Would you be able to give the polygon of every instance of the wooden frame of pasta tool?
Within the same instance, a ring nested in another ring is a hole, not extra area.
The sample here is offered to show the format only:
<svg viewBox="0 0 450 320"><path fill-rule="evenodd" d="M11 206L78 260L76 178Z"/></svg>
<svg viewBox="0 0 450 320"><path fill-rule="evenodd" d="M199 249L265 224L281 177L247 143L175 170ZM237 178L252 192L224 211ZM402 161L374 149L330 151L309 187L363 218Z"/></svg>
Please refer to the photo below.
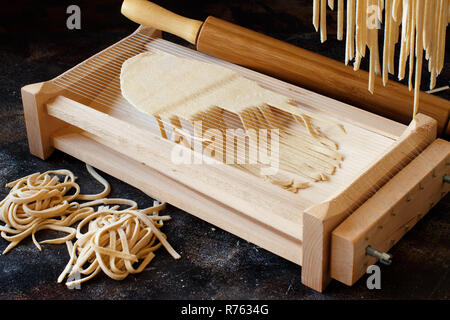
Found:
<svg viewBox="0 0 450 320"><path fill-rule="evenodd" d="M75 157L145 192L151 196L171 204L301 266L302 283L321 292L332 278L352 286L365 272L367 265L375 263L377 259L367 254L369 247L382 252L388 250L450 190L450 184L445 183L443 177L450 174L450 143L437 138L437 121L420 113L417 120L407 126L256 72L211 57L161 39L159 30L141 26L136 32L50 81L28 85L22 88L23 105L30 150L37 158L46 159L57 149ZM151 127L144 120L144 116L136 108L123 109L124 103L118 84L121 64L126 59L150 47L224 65L269 88L290 97L306 108L342 123L351 132L338 143L353 149L348 161L362 162L360 169L352 171L344 160L341 186L321 196L307 189L294 194L259 178L227 165L175 165L170 158L174 142L164 138L160 127ZM380 145L370 157L358 156L359 150L351 148L352 141L359 142L362 147L376 141Z"/></svg>

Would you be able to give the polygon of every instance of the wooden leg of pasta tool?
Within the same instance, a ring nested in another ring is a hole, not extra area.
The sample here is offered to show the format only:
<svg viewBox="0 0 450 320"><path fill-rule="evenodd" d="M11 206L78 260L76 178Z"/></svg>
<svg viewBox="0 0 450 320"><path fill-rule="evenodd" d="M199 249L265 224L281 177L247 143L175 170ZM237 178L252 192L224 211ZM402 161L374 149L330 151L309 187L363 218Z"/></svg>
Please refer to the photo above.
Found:
<svg viewBox="0 0 450 320"><path fill-rule="evenodd" d="M54 150L50 142L50 135L56 130L64 126L64 122L61 121L48 115L45 109L45 103L50 99L58 94L63 90L50 82L43 82L27 85L21 89L23 107L30 153L42 159L48 158Z"/></svg>
<svg viewBox="0 0 450 320"><path fill-rule="evenodd" d="M302 274L302 283L318 291L323 291L331 279L330 271L331 232L354 211L357 209L358 204L364 203L370 196L376 186L382 186L394 175L410 161L416 154L424 149L435 140L437 132L437 123L434 119L418 113L417 122L413 121L396 143L369 168L363 173L346 189L337 196L325 202L307 209L303 215L303 251Z"/></svg>
<svg viewBox="0 0 450 320"><path fill-rule="evenodd" d="M352 285L366 272L367 266L375 263L377 259L366 254L368 245L381 251L388 251L408 231L444 196L450 191L450 185L443 181L445 176L449 174L450 167L446 164L450 162L450 142L438 138L418 156L387 183L372 197L368 200L332 232L331 247L331 276L336 279L348 285Z"/></svg>

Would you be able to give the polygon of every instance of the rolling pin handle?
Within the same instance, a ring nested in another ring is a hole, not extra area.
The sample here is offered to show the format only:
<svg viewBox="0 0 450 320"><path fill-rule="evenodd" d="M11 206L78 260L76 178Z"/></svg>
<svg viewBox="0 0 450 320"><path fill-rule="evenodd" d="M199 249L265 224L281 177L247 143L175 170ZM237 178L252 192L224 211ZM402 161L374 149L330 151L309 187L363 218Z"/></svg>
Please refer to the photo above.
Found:
<svg viewBox="0 0 450 320"><path fill-rule="evenodd" d="M369 246L367 247L366 248L366 254L374 257L378 259L380 263L381 263L385 265L389 265L392 263L392 259L393 257L391 254L383 252L380 252L376 250Z"/></svg>
<svg viewBox="0 0 450 320"><path fill-rule="evenodd" d="M124 0L121 9L121 13L129 19L142 25L148 26L163 31L168 32L182 38L195 45L197 40L197 37L203 23L202 21L191 19L178 15L159 6L151 2L144 0Z"/></svg>

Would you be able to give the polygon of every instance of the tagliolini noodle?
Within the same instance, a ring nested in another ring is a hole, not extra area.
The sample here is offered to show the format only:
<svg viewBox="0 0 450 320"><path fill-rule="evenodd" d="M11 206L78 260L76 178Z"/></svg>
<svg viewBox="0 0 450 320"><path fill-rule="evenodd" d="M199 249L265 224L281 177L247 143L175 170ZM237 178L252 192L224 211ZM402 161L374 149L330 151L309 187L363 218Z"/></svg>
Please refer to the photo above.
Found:
<svg viewBox="0 0 450 320"><path fill-rule="evenodd" d="M70 170L56 170L43 173L35 173L7 184L11 190L5 199L0 202L0 220L6 224L0 227L1 236L10 243L2 254L7 253L30 234L36 247L41 251L41 243L61 244L65 242L69 250L70 260L57 282L61 282L68 275L70 280L65 284L69 286L89 280L102 270L113 279L121 280L131 273L140 273L154 257L154 251L163 245L176 260L181 257L168 243L165 236L159 229L171 216L158 216L159 211L165 207L165 203L155 202L154 206L146 209L138 209L136 202L126 199L104 198L110 193L110 184L91 168L87 165L88 172L105 187L100 194L90 195L80 194L80 186L75 182L76 178ZM35 237L36 231L47 229L68 233L67 236L38 242ZM85 278L71 281L70 277L78 272L87 275ZM118 210L120 205L128 205L126 210ZM132 265L140 260L143 260L136 269ZM82 233L82 228L87 225L88 229L86 233ZM74 200L89 201L80 204ZM77 239L73 245L71 241L73 237ZM64 176L63 182L57 176ZM77 228L72 226L79 221ZM95 211L95 206L101 206ZM83 269L86 264L90 265ZM104 205L114 205L109 207Z"/></svg>
<svg viewBox="0 0 450 320"><path fill-rule="evenodd" d="M374 93L374 79L376 74L381 74L383 79L383 86L388 82L388 73L395 74L394 62L395 48L400 36L400 51L398 76L399 80L404 79L407 62L409 56L409 73L408 77L409 89L413 88L413 74L415 70L414 89L414 102L413 119L418 111L423 58L425 49L425 57L428 61L428 70L431 74L430 91L436 86L436 77L442 72L444 64L446 33L446 28L450 19L448 0L435 0L431 1L417 0L347 0L347 29L345 63L347 64L354 59L354 69L358 70L362 59L366 54L366 47L370 49L369 92ZM326 5L325 0L313 0L313 24L316 30L320 30L322 42L326 41ZM384 33L383 68L380 67L378 42L378 32L377 25L383 22L383 9L384 11ZM337 38L341 41L343 32L343 16L344 4L342 0L337 3L338 19L338 25ZM334 9L334 0L328 0L329 8ZM401 35L399 31L401 25Z"/></svg>
<svg viewBox="0 0 450 320"><path fill-rule="evenodd" d="M76 178L70 170L56 170L43 173L35 173L7 184L6 186L11 189L6 198L0 202L0 220L6 224L0 227L1 236L10 243L2 254L7 253L24 239L30 235L36 247L41 251L41 246L34 236L38 230L49 229L68 233L67 237L41 241L41 243L63 243L75 236L75 229L70 226L88 215L93 213L94 209L88 206L80 204L74 200L92 200L104 198L110 191L110 184L94 171L91 166L87 166L89 173L104 186L104 191L95 195L80 195L80 186L75 182ZM58 176L64 176L62 183ZM73 190L75 191L71 195L67 194Z"/></svg>
<svg viewBox="0 0 450 320"><path fill-rule="evenodd" d="M118 210L118 206L110 207L100 207L97 212L86 217L80 222L77 228L76 240L74 244L68 240L67 244L70 259L65 269L59 277L57 282L62 282L66 276L68 277L67 286L72 286L86 281L98 274L101 270L111 278L117 280L122 280L129 274L141 272L151 261L154 257L154 251L163 245L176 260L180 258L179 254L174 250L166 240L166 236L158 229L163 226L163 221L169 220L170 216L159 216L158 212L165 207L165 203L156 203L154 207L139 211L135 206L124 210ZM87 275L83 278L71 280L77 273ZM84 234L81 229L87 225L87 230ZM142 260L136 268L132 265Z"/></svg>

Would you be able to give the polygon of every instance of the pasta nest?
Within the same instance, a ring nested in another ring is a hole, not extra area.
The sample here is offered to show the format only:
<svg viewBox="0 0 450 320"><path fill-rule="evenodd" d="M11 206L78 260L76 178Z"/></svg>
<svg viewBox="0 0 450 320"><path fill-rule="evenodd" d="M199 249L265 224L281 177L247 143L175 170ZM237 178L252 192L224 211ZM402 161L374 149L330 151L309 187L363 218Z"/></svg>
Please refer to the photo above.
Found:
<svg viewBox="0 0 450 320"><path fill-rule="evenodd" d="M59 244L66 243L70 258L66 267L59 277L57 282L62 282L67 275L66 285L71 286L88 280L98 274L101 270L114 280L124 279L128 274L141 272L155 256L153 252L163 245L176 260L181 257L166 240L166 235L159 230L165 221L170 220L170 216L159 216L159 211L165 208L165 203L155 201L154 206L144 209L138 209L137 203L131 200L119 198L105 198L110 192L110 184L87 164L87 171L105 187L101 193L90 195L80 194L80 186L76 182L76 178L72 172L64 169L32 174L7 184L11 190L4 200L0 201L0 220L5 224L0 226L1 236L10 243L2 253L5 254L30 235L34 244L40 250L43 243ZM37 231L47 229L68 233L58 238L37 242L35 235ZM83 278L71 279L79 275L87 275ZM125 204L126 209L118 210ZM74 244L71 239L76 239ZM81 203L76 201L86 201Z"/></svg>
<svg viewBox="0 0 450 320"><path fill-rule="evenodd" d="M75 228L68 227L86 216L93 213L94 209L87 204L80 205L76 200L90 200L102 198L110 192L110 185L91 168L87 168L90 172L95 174L95 178L105 186L104 191L96 195L80 195L80 186L75 182L76 178L71 171L62 169L43 173L35 173L6 184L11 190L5 199L0 202L0 220L6 224L0 227L1 236L10 243L2 254L7 253L25 238L31 236L36 247L41 251L41 247L35 236L36 232L43 229L49 229L69 233L64 237L44 241L40 243L63 243L75 236ZM61 182L58 176L64 176Z"/></svg>
<svg viewBox="0 0 450 320"><path fill-rule="evenodd" d="M59 283L68 275L68 279L72 279L77 275L86 275L86 277L68 281L66 285L71 286L88 280L97 274L101 270L111 278L117 280L122 280L129 274L139 273L148 265L155 256L153 252L163 245L174 258L181 258L166 241L166 235L158 229L163 226L163 222L169 220L170 216L159 216L158 213L166 204L157 204L153 207L144 210L126 209L121 211L117 210L117 206L111 208L107 207L100 207L97 212L86 217L78 224L75 243L67 242L70 256L70 260L65 269L58 279ZM83 234L82 229L86 229Z"/></svg>

